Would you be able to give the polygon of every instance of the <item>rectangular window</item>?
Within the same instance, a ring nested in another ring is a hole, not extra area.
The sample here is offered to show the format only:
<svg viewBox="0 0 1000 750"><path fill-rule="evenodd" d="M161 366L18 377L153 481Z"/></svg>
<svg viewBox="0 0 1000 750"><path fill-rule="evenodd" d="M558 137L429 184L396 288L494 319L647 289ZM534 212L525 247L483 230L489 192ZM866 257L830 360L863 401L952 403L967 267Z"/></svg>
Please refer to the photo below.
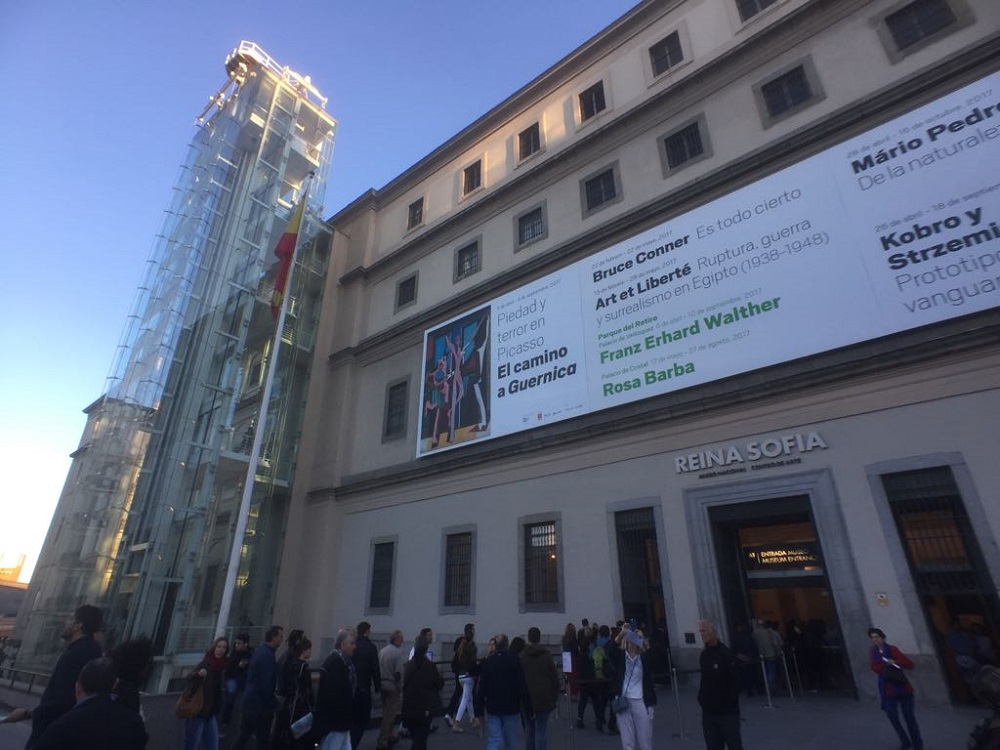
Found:
<svg viewBox="0 0 1000 750"><path fill-rule="evenodd" d="M470 532L450 534L446 537L444 607L468 607L471 603L473 536Z"/></svg>
<svg viewBox="0 0 1000 750"><path fill-rule="evenodd" d="M399 309L415 302L417 293L417 275L415 274L401 280L397 285L396 302L396 308Z"/></svg>
<svg viewBox="0 0 1000 750"><path fill-rule="evenodd" d="M463 187L462 189L463 195L467 195L480 187L482 183L482 179L481 160L477 160L476 162L470 165L463 170Z"/></svg>
<svg viewBox="0 0 1000 750"><path fill-rule="evenodd" d="M741 20L745 22L768 7L776 3L778 0L736 0Z"/></svg>
<svg viewBox="0 0 1000 750"><path fill-rule="evenodd" d="M672 169L676 168L688 161L705 153L698 121L694 122L678 131L665 137L664 143L668 167Z"/></svg>
<svg viewBox="0 0 1000 750"><path fill-rule="evenodd" d="M457 249L455 257L455 269L454 280L457 281L478 272L481 268L480 257L480 248L478 240Z"/></svg>
<svg viewBox="0 0 1000 750"><path fill-rule="evenodd" d="M517 221L518 245L523 246L543 237L545 234L545 230L543 210L543 206L539 206L518 217Z"/></svg>
<svg viewBox="0 0 1000 750"><path fill-rule="evenodd" d="M407 226L407 230L412 229L422 224L423 220L423 214L424 198L421 197L409 205L408 209Z"/></svg>
<svg viewBox="0 0 1000 750"><path fill-rule="evenodd" d="M394 541L373 544L372 570L369 600L369 609L384 609L391 606L392 581L394 564Z"/></svg>
<svg viewBox="0 0 1000 750"><path fill-rule="evenodd" d="M915 0L915 1L886 16L885 22L899 51L906 49L950 26L957 21L956 15L946 0Z"/></svg>
<svg viewBox="0 0 1000 750"><path fill-rule="evenodd" d="M662 74L683 60L683 54L680 42L679 32L675 31L649 49L650 60L654 77Z"/></svg>
<svg viewBox="0 0 1000 750"><path fill-rule="evenodd" d="M408 381L402 381L388 386L386 394L385 413L383 439L391 439L406 436L407 420Z"/></svg>
<svg viewBox="0 0 1000 750"><path fill-rule="evenodd" d="M592 118L605 109L606 105L603 81L598 82L579 94L580 117L582 123Z"/></svg>
<svg viewBox="0 0 1000 750"><path fill-rule="evenodd" d="M540 134L539 123L536 122L520 133L518 137L518 156L519 160L523 160L540 150Z"/></svg>
<svg viewBox="0 0 1000 750"><path fill-rule="evenodd" d="M523 527L524 539L524 591L525 605L559 603L556 525L554 521L539 523L527 524Z"/></svg>
<svg viewBox="0 0 1000 750"><path fill-rule="evenodd" d="M614 169L608 169L585 181L585 203L587 212L592 211L614 200L617 195L614 173Z"/></svg>
<svg viewBox="0 0 1000 750"><path fill-rule="evenodd" d="M768 113L772 118L791 110L799 105L809 101L812 97L812 92L804 67L801 65L762 85L760 90Z"/></svg>

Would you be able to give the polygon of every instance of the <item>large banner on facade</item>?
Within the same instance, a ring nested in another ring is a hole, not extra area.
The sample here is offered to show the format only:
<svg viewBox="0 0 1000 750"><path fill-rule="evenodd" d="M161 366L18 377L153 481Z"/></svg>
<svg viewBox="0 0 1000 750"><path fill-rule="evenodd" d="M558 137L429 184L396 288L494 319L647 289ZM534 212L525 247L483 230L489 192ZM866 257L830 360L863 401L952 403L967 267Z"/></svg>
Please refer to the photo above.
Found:
<svg viewBox="0 0 1000 750"><path fill-rule="evenodd" d="M525 286L426 332L418 456L522 430L998 306L1000 295L1000 74L994 74L921 108Z"/></svg>

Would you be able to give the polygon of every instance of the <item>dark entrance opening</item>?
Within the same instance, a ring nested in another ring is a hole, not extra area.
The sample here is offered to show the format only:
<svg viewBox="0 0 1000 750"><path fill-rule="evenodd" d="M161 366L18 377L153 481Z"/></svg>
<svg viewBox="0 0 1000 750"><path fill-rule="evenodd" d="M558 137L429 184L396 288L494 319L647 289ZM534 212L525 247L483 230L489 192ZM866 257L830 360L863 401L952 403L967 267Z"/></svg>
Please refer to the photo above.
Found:
<svg viewBox="0 0 1000 750"><path fill-rule="evenodd" d="M615 521L622 600L623 616L626 620L634 619L637 625L645 628L645 634L651 638L654 651L654 665L658 680L664 681L669 673L670 657L655 520L652 507L615 512Z"/></svg>
<svg viewBox="0 0 1000 750"><path fill-rule="evenodd" d="M968 686L982 664L997 664L997 647L1000 642L1000 619L997 592L989 573L950 467L943 466L883 475L882 481L919 598L954 701L974 702Z"/></svg>
<svg viewBox="0 0 1000 750"><path fill-rule="evenodd" d="M856 693L835 604L825 567L808 496L803 495L712 507L709 511L728 631L733 635L759 621L775 624L784 641L789 676L795 689Z"/></svg>

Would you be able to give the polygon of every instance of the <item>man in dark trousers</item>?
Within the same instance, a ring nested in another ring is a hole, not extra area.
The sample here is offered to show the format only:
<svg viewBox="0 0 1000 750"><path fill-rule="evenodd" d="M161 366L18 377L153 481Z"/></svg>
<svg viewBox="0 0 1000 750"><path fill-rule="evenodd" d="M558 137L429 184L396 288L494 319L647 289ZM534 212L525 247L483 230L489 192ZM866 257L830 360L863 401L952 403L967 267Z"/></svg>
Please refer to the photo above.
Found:
<svg viewBox="0 0 1000 750"><path fill-rule="evenodd" d="M740 690L738 663L732 651L719 640L715 624L708 620L701 620L699 624L699 632L705 647L700 656L701 683L699 688L698 699L702 709L703 731L707 750L743 750L740 732L740 716L738 699Z"/></svg>
<svg viewBox="0 0 1000 750"><path fill-rule="evenodd" d="M369 637L371 627L368 622L362 621L357 625L355 648L352 658L355 669L357 686L354 698L351 732L351 742L352 750L358 750L363 734L370 724L372 709L372 689L380 690L379 652Z"/></svg>
<svg viewBox="0 0 1000 750"><path fill-rule="evenodd" d="M32 731L25 750L31 750L47 727L74 707L76 700L75 686L81 671L87 663L102 656L102 650L93 635L102 629L102 612L92 605L82 605L65 621L61 637L68 645L56 664L49 681L37 706L33 709L17 708L7 717L7 722L15 722L27 719L32 719Z"/></svg>
<svg viewBox="0 0 1000 750"><path fill-rule="evenodd" d="M143 750L147 744L148 738L141 715L123 702L113 699L111 694L118 676L114 664L110 658L100 658L88 662L81 670L75 685L76 706L54 721L40 736L34 746L36 750L92 750L96 748L105 748L119 750Z"/></svg>
<svg viewBox="0 0 1000 750"><path fill-rule="evenodd" d="M321 740L320 750L351 750L350 732L352 725L354 699L357 689L357 679L352 659L355 649L356 637L354 628L344 627L338 631L335 641L335 649L323 663L314 711L313 734Z"/></svg>
<svg viewBox="0 0 1000 750"><path fill-rule="evenodd" d="M256 648L249 663L241 717L239 734L232 746L232 750L242 750L249 738L255 736L257 750L267 750L270 743L270 730L277 704L275 693L276 685L276 652L282 641L283 631L282 626L272 626L265 632L265 641Z"/></svg>

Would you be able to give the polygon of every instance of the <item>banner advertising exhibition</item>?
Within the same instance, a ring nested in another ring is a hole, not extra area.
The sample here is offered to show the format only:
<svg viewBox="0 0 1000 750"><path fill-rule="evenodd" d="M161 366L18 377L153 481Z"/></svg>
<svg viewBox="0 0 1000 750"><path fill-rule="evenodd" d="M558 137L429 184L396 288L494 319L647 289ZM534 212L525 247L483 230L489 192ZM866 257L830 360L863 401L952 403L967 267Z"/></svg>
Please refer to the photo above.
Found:
<svg viewBox="0 0 1000 750"><path fill-rule="evenodd" d="M511 292L426 332L418 456L515 432L994 307L1000 300L1000 76L995 74Z"/></svg>

